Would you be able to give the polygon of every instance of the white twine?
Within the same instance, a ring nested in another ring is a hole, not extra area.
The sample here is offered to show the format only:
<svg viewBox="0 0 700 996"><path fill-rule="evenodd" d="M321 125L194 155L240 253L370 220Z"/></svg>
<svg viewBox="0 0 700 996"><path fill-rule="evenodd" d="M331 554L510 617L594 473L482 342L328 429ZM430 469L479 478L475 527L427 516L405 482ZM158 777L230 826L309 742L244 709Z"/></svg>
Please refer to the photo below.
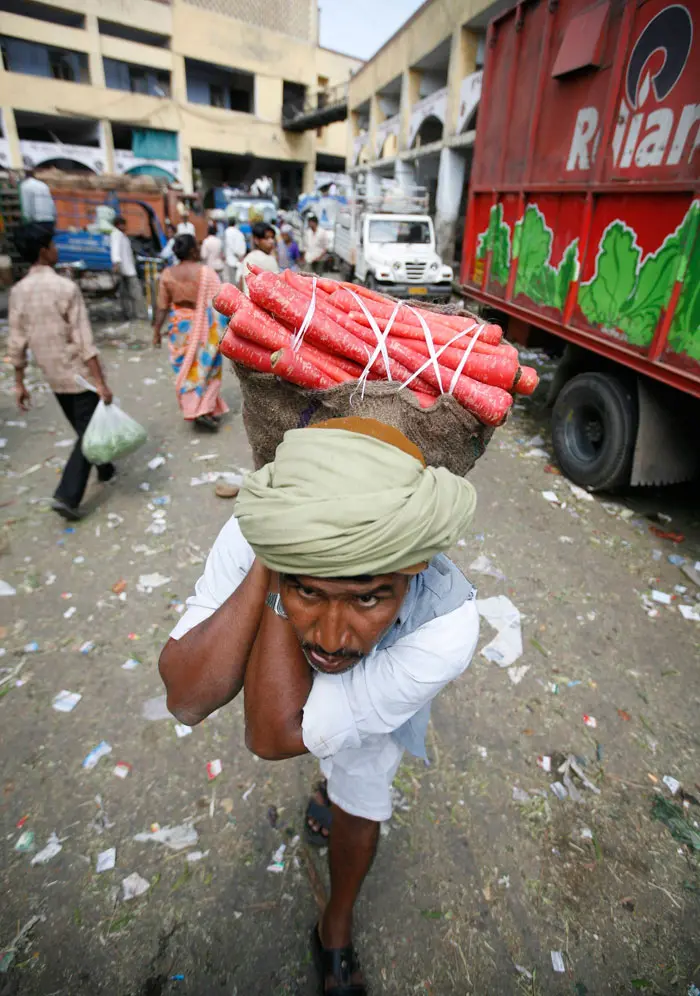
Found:
<svg viewBox="0 0 700 996"><path fill-rule="evenodd" d="M473 331L474 324L457 333L445 344L436 351L432 341L432 337L428 328L424 325L424 335L427 331L426 343L428 341L428 348L431 355L398 389L402 390L408 386L430 366L434 366L446 349L458 340ZM437 375L440 386L440 393L452 395L468 359L485 325L483 324L478 326L465 351L452 377L447 391L443 390L441 376Z"/></svg>
<svg viewBox="0 0 700 996"><path fill-rule="evenodd" d="M305 334L309 327L314 315L316 303L316 290L317 278L315 274L312 279L312 290L310 303L302 323L298 331L294 337L291 344L292 351L296 353L302 345Z"/></svg>
<svg viewBox="0 0 700 996"><path fill-rule="evenodd" d="M391 375L388 352L386 348L386 342L397 313L400 307L400 302L397 303L391 316L383 332L380 330L376 320L357 293L347 288L349 292L359 305L369 323L370 328L374 333L377 339L377 346L367 366L363 372L364 381L372 365L380 353L384 362L387 379L390 383L393 380Z"/></svg>
<svg viewBox="0 0 700 996"><path fill-rule="evenodd" d="M443 389L441 371L431 333L423 316L412 308L407 306L409 311L418 319L423 330L426 343L427 343L430 357L429 362L422 367L421 370L425 369L432 364L435 371L439 388L441 394L445 393Z"/></svg>
<svg viewBox="0 0 700 996"><path fill-rule="evenodd" d="M373 353L368 357L368 361L358 380L358 388L363 399L368 378L374 364L381 352L385 353L385 362L387 369L387 374L388 380L393 382L390 374L388 362L388 354L386 354L386 339L390 332L401 304L397 302L391 315L383 332L381 333L377 325L376 333L378 336L378 342ZM350 398L353 399L357 389Z"/></svg>

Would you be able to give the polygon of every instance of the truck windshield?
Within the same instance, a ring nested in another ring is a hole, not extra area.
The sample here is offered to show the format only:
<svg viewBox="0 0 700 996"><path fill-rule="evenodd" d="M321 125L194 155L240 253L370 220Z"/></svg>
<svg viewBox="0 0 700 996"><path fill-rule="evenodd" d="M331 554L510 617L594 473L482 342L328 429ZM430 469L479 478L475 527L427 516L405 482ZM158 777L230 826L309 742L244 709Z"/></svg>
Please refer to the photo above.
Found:
<svg viewBox="0 0 700 996"><path fill-rule="evenodd" d="M252 199L230 199L226 209L227 218L234 216L239 224L246 224L251 221L251 217L255 215L255 221L260 220L269 224L277 217L277 210L275 204L272 200Z"/></svg>
<svg viewBox="0 0 700 996"><path fill-rule="evenodd" d="M429 221L413 221L393 219L370 220L368 238L369 242L376 243L423 244L431 244L431 233Z"/></svg>

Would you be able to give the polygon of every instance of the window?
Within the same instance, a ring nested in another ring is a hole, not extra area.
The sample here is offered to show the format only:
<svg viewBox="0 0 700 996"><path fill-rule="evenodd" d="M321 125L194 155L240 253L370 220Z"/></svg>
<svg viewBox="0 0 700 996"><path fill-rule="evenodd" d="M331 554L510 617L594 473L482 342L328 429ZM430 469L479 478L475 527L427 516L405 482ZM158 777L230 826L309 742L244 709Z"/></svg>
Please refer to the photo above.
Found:
<svg viewBox="0 0 700 996"><path fill-rule="evenodd" d="M187 95L188 102L248 113L254 113L254 75L249 73L209 64L202 63L195 60L185 59Z"/></svg>
<svg viewBox="0 0 700 996"><path fill-rule="evenodd" d="M426 221L390 220L371 220L369 225L368 240L373 243L412 244L431 244L431 235L430 224Z"/></svg>
<svg viewBox="0 0 700 996"><path fill-rule="evenodd" d="M142 66L135 65L104 57L103 61L105 76L105 83L108 88L121 90L164 98L168 98L170 94L170 74L166 71L161 71Z"/></svg>
<svg viewBox="0 0 700 996"><path fill-rule="evenodd" d="M32 42L11 38L1 38L0 42L2 46L3 67L8 71L80 83L89 82L88 64L86 54L50 47Z"/></svg>

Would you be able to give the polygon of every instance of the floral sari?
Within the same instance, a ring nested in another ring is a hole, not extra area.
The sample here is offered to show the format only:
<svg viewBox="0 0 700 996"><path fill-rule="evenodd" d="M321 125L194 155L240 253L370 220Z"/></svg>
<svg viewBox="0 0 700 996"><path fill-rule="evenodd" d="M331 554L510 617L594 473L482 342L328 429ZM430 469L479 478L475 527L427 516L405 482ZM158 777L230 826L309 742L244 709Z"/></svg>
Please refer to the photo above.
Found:
<svg viewBox="0 0 700 996"><path fill-rule="evenodd" d="M211 302L221 284L218 275L206 266L202 266L199 274L196 308L188 307L174 303L170 306L167 326L170 357L170 361L176 376L175 388L178 402L186 420L193 420L205 416L219 416L230 410L220 396L222 377L222 358L219 352L219 343L226 327L227 319L214 311Z"/></svg>

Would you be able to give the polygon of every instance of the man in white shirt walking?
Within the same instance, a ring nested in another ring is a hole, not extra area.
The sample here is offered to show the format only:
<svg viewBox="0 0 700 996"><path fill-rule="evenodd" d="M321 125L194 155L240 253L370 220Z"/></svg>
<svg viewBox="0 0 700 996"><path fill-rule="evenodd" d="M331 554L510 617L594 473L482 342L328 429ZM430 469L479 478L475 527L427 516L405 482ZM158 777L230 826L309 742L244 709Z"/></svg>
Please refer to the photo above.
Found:
<svg viewBox="0 0 700 996"><path fill-rule="evenodd" d="M308 226L304 236L304 259L306 268L320 275L324 272L326 262L329 255L329 235L327 231L321 228L315 215L309 215L308 220Z"/></svg>
<svg viewBox="0 0 700 996"><path fill-rule="evenodd" d="M126 219L122 216L117 216L114 220L110 240L112 270L117 276L119 283L119 292L123 314L127 321L145 317L145 309L141 285L137 275L131 243L126 233Z"/></svg>
<svg viewBox="0 0 700 996"><path fill-rule="evenodd" d="M312 934L312 946L323 991L336 996L365 996L367 990L352 943L353 906L376 851L380 823L392 816L391 785L405 748L425 758L425 736L432 698L467 667L476 648L479 627L474 588L443 554L463 533L475 508L475 491L469 482L444 470L426 467L420 450L397 430L371 419L346 418L287 432L272 462L244 479L234 515L218 536L189 604L161 655L159 667L168 692L168 708L182 722L192 726L245 690L246 745L265 760L281 760L311 752L320 759L325 782L307 809L307 832L313 842L329 845L331 892L329 902Z"/></svg>
<svg viewBox="0 0 700 996"><path fill-rule="evenodd" d="M217 227L215 223L210 223L208 227L208 234L201 244L200 255L202 262L220 275L223 271L224 267L224 250L222 241L217 234Z"/></svg>
<svg viewBox="0 0 700 996"><path fill-rule="evenodd" d="M20 204L22 219L25 224L34 222L51 227L52 233L56 220L56 207L49 187L46 183L35 176L33 169L28 169L19 186Z"/></svg>
<svg viewBox="0 0 700 996"><path fill-rule="evenodd" d="M242 263L247 251L245 237L238 227L236 219L231 217L228 222L224 235L225 268L224 275L226 282L239 286L241 275Z"/></svg>

